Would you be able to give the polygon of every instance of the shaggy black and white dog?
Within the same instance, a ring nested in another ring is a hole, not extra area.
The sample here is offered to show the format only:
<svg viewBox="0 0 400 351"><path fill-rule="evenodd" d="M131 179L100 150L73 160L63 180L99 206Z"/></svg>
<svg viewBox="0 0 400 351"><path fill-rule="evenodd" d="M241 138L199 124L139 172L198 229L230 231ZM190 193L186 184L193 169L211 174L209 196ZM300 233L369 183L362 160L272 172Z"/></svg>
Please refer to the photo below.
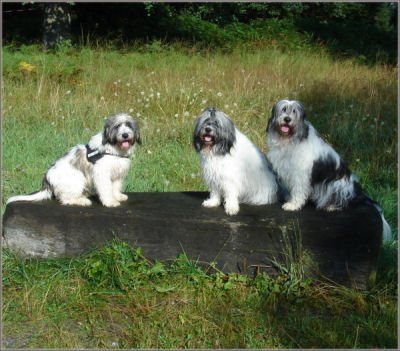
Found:
<svg viewBox="0 0 400 351"><path fill-rule="evenodd" d="M55 162L47 171L44 177L41 190L32 194L11 197L7 202L20 201L38 201L55 198L65 205L72 205L87 206L91 205L91 201L88 197L93 187L103 205L107 207L114 207L120 205L120 202L128 199L127 195L121 193L122 186L129 169L131 162L130 156L134 154L135 142L141 144L138 121L125 113L119 113L111 116L106 120L104 130L92 137L87 145L79 144L73 147L62 157Z"/></svg>
<svg viewBox="0 0 400 351"><path fill-rule="evenodd" d="M231 119L224 113L219 111L212 107L207 107L196 120L193 138L194 147L199 154L203 177L210 190L210 198L203 202L204 207L216 207L220 205L223 197L225 210L228 215L236 215L239 210L239 203L244 203L258 205L276 203L284 191L281 187L268 159L250 140L235 127Z"/></svg>
<svg viewBox="0 0 400 351"><path fill-rule="evenodd" d="M391 230L383 215L381 207L362 192L357 176L350 171L348 166L333 148L319 137L311 123L305 119L306 115L304 106L298 101L281 100L274 105L267 127L267 140L269 149L268 156L275 170L287 186L290 193L289 200L281 206L284 210L293 211L299 210L310 200L315 203L316 207L327 211L340 210L356 202L368 203L376 207L381 215L383 224L383 240L389 239L391 235Z"/></svg>

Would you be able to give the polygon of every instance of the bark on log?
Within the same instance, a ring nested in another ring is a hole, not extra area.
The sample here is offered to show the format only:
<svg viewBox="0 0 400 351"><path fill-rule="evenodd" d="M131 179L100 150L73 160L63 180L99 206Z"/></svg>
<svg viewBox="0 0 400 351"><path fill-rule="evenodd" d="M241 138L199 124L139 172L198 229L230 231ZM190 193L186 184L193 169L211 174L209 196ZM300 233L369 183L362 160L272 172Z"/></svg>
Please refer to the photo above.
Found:
<svg viewBox="0 0 400 351"><path fill-rule="evenodd" d="M16 202L8 204L3 219L3 236L8 247L25 255L44 257L72 257L82 254L111 240L114 235L135 247L141 247L145 256L151 259L165 260L175 258L184 251L190 259L206 262L217 262L217 267L225 272L237 272L253 274L258 270L274 275L278 271L271 261L274 257L284 263L284 256L291 252L294 260L310 256L316 266L306 268L310 270L316 267L325 276L338 283L363 289L374 281L377 261L381 245L382 222L378 212L372 206L360 206L343 211L330 213L319 211L310 205L298 212L283 212L280 204L260 206L241 205L239 215L231 217L227 216L222 207L211 209L202 207L201 203L209 194L204 192L183 192L179 193L128 193L130 199L118 208L106 208L96 203L90 207L63 206L54 201L38 202Z"/></svg>

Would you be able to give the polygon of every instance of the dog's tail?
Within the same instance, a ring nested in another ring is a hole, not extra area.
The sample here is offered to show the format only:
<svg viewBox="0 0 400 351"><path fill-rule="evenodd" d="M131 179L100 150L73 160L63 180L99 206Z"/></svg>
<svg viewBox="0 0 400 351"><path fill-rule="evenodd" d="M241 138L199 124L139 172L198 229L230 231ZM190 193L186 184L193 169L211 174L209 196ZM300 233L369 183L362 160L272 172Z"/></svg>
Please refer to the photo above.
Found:
<svg viewBox="0 0 400 351"><path fill-rule="evenodd" d="M384 242L392 239L392 231L390 227L383 214L383 211L379 204L375 203L377 202L372 201L372 203L371 203L378 211L381 217L382 221L383 230L382 231L382 238Z"/></svg>
<svg viewBox="0 0 400 351"><path fill-rule="evenodd" d="M19 195L9 198L6 204L17 201L32 201L36 202L37 201L48 200L52 198L53 194L50 184L48 183L46 179L44 179L42 189L33 193L26 195Z"/></svg>
<svg viewBox="0 0 400 351"><path fill-rule="evenodd" d="M353 198L353 203L365 203L363 204L374 206L379 213L381 217L382 223L382 239L384 242L392 239L392 231L390 227L383 214L383 210L381 206L375 201L370 198L364 193L360 191L358 191L358 195L354 200Z"/></svg>

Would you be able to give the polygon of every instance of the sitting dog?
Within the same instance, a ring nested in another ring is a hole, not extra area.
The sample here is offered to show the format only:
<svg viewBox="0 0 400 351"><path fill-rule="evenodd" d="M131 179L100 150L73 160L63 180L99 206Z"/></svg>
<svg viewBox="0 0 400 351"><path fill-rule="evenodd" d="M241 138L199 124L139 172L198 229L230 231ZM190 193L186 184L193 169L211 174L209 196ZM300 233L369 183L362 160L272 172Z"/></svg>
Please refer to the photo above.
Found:
<svg viewBox="0 0 400 351"><path fill-rule="evenodd" d="M273 171L270 163L265 155L243 134L235 126L231 119L224 113L219 111L212 107L207 107L196 120L193 138L194 147L199 154L203 177L210 190L210 198L203 202L204 207L216 207L220 205L223 197L225 201L225 210L228 215L236 215L239 210L239 203L244 203L257 205L274 203L278 201L283 192L276 175Z"/></svg>
<svg viewBox="0 0 400 351"><path fill-rule="evenodd" d="M298 101L281 100L274 105L267 127L267 140L269 149L268 156L275 170L286 185L290 193L289 200L281 207L288 211L298 211L310 200L315 203L316 207L327 211L334 211L343 209L353 203L359 202L373 205L381 214L383 225L383 240L390 238L391 230L383 215L381 207L362 192L357 176L350 171L348 165L340 157L334 149L320 138L311 123L305 119L306 115L304 106Z"/></svg>
<svg viewBox="0 0 400 351"><path fill-rule="evenodd" d="M88 197L91 193L91 188L93 187L103 205L107 207L115 207L128 199L127 195L121 193L122 186L129 169L131 161L129 157L134 155L135 142L141 144L138 121L125 113L119 113L111 116L106 120L104 130L92 137L86 146L79 144L73 147L47 170L42 183L42 190L28 195L23 195L11 197L6 204L15 201L39 201L54 198L66 205L91 206L91 201Z"/></svg>

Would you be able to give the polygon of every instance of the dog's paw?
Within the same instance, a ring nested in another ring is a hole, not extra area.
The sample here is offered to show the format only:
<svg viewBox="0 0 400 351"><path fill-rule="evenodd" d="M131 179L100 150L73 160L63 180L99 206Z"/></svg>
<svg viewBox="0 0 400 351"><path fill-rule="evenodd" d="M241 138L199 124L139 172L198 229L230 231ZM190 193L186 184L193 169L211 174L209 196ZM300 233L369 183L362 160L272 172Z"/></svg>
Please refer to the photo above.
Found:
<svg viewBox="0 0 400 351"><path fill-rule="evenodd" d="M115 200L111 201L103 202L103 205L106 207L117 207L121 204L119 203L121 202Z"/></svg>
<svg viewBox="0 0 400 351"><path fill-rule="evenodd" d="M211 208L212 207L217 207L222 203L217 199L209 198L211 199L204 200L202 204L203 207Z"/></svg>
<svg viewBox="0 0 400 351"><path fill-rule="evenodd" d="M235 215L239 212L239 204L237 203L231 203L229 204L225 204L225 210L226 214L230 216Z"/></svg>
<svg viewBox="0 0 400 351"><path fill-rule="evenodd" d="M128 200L128 196L125 194L121 193L117 195L116 198L117 200L121 202L126 201Z"/></svg>
<svg viewBox="0 0 400 351"><path fill-rule="evenodd" d="M325 210L328 212L341 211L342 209L342 207L337 205L327 205L329 206L325 207Z"/></svg>
<svg viewBox="0 0 400 351"><path fill-rule="evenodd" d="M301 206L295 203L290 202L286 202L286 203L282 205L282 209L286 211L297 211L301 209Z"/></svg>
<svg viewBox="0 0 400 351"><path fill-rule="evenodd" d="M81 206L88 207L86 206L91 206L92 202L88 198L84 197L79 197L81 198L70 199L68 200L62 199L61 202L64 205Z"/></svg>

